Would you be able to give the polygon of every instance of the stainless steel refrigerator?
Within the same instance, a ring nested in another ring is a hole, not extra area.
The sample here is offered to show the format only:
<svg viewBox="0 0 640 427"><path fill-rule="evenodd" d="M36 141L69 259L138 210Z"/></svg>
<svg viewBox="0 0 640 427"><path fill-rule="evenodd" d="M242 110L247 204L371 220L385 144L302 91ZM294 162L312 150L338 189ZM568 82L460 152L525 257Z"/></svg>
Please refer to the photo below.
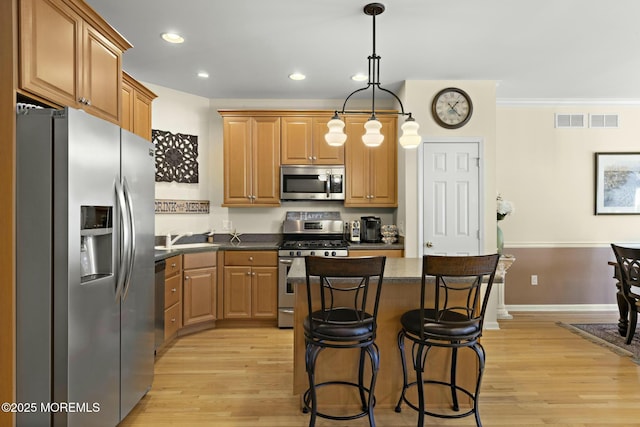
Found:
<svg viewBox="0 0 640 427"><path fill-rule="evenodd" d="M110 123L78 110L67 108L63 110L35 109L19 112L17 116L17 213L16 376L16 399L31 404L31 410L16 414L17 426L116 426L149 390L153 379L154 347L154 151L153 144Z"/></svg>

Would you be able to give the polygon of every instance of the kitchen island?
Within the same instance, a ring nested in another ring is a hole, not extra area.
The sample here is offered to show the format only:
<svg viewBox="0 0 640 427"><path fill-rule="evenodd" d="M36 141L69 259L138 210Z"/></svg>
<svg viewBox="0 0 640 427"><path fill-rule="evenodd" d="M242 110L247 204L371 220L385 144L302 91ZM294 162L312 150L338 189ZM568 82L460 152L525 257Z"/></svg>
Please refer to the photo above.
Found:
<svg viewBox="0 0 640 427"><path fill-rule="evenodd" d="M376 342L380 350L380 367L375 392L377 407L394 407L402 390L402 367L397 342L397 336L400 329L400 317L406 311L417 308L419 303L422 262L422 258L387 258L384 275L378 318L378 326ZM294 372L293 393L301 396L308 387L308 379L305 368L305 346L303 321L307 313L307 297L304 258L296 258L288 275L288 281L295 285L294 330ZM326 349L320 354L316 367L316 383L332 379L356 381L357 377L358 349L344 350ZM359 404L357 393L350 387L327 387L318 391L319 405L358 408ZM429 359L425 374L425 378L442 380L449 377L450 353L448 349L434 348L429 354ZM476 379L477 359L471 350L465 348L458 353L458 383L466 388L473 388ZM429 404L445 407L450 403L450 392L444 387L427 386L424 391ZM410 380L415 377L411 360L411 346L408 340L406 344L407 364ZM411 400L416 402L414 386L407 394ZM461 392L459 396L462 411L464 398ZM404 410L409 410L404 404Z"/></svg>

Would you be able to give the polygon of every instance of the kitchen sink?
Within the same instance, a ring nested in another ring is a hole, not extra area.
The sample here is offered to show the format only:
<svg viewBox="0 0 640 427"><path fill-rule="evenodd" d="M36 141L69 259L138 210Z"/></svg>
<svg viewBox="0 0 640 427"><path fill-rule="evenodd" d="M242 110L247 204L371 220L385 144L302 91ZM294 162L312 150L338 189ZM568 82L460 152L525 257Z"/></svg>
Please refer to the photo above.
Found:
<svg viewBox="0 0 640 427"><path fill-rule="evenodd" d="M213 248L221 246L221 244L213 243L187 243L185 244L174 244L170 247L162 246L155 246L154 250L166 250L179 249L202 248Z"/></svg>

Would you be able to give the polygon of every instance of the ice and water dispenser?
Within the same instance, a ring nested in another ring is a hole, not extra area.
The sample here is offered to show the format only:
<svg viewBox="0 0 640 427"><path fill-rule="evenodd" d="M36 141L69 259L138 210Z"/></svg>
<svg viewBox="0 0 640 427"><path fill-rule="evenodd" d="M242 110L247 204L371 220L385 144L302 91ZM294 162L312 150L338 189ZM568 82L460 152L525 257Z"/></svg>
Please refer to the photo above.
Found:
<svg viewBox="0 0 640 427"><path fill-rule="evenodd" d="M111 275L113 274L113 265L112 260L113 252L112 248L113 240L113 207L109 206L81 206L81 225L80 260L81 282L86 282Z"/></svg>

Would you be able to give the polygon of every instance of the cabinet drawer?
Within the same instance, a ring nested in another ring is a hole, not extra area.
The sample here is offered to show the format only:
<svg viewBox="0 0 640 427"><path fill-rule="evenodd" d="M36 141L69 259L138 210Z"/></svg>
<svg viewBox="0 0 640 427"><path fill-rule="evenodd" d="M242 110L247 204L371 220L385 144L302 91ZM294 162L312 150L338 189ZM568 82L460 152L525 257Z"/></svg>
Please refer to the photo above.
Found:
<svg viewBox="0 0 640 427"><path fill-rule="evenodd" d="M165 278L181 272L182 268L182 255L178 255L166 259L166 263Z"/></svg>
<svg viewBox="0 0 640 427"><path fill-rule="evenodd" d="M277 252L273 251L225 251L225 265L236 266L277 266Z"/></svg>
<svg viewBox="0 0 640 427"><path fill-rule="evenodd" d="M181 326L181 304L177 303L165 310L164 319L164 336L165 340L174 335Z"/></svg>
<svg viewBox="0 0 640 427"><path fill-rule="evenodd" d="M182 282L182 278L180 275L176 275L165 279L165 286L164 309L168 308L180 301L180 291Z"/></svg>
<svg viewBox="0 0 640 427"><path fill-rule="evenodd" d="M204 252L192 253L184 254L183 267L185 269L191 269L208 267L212 267L216 266L217 251L211 251L209 252Z"/></svg>

